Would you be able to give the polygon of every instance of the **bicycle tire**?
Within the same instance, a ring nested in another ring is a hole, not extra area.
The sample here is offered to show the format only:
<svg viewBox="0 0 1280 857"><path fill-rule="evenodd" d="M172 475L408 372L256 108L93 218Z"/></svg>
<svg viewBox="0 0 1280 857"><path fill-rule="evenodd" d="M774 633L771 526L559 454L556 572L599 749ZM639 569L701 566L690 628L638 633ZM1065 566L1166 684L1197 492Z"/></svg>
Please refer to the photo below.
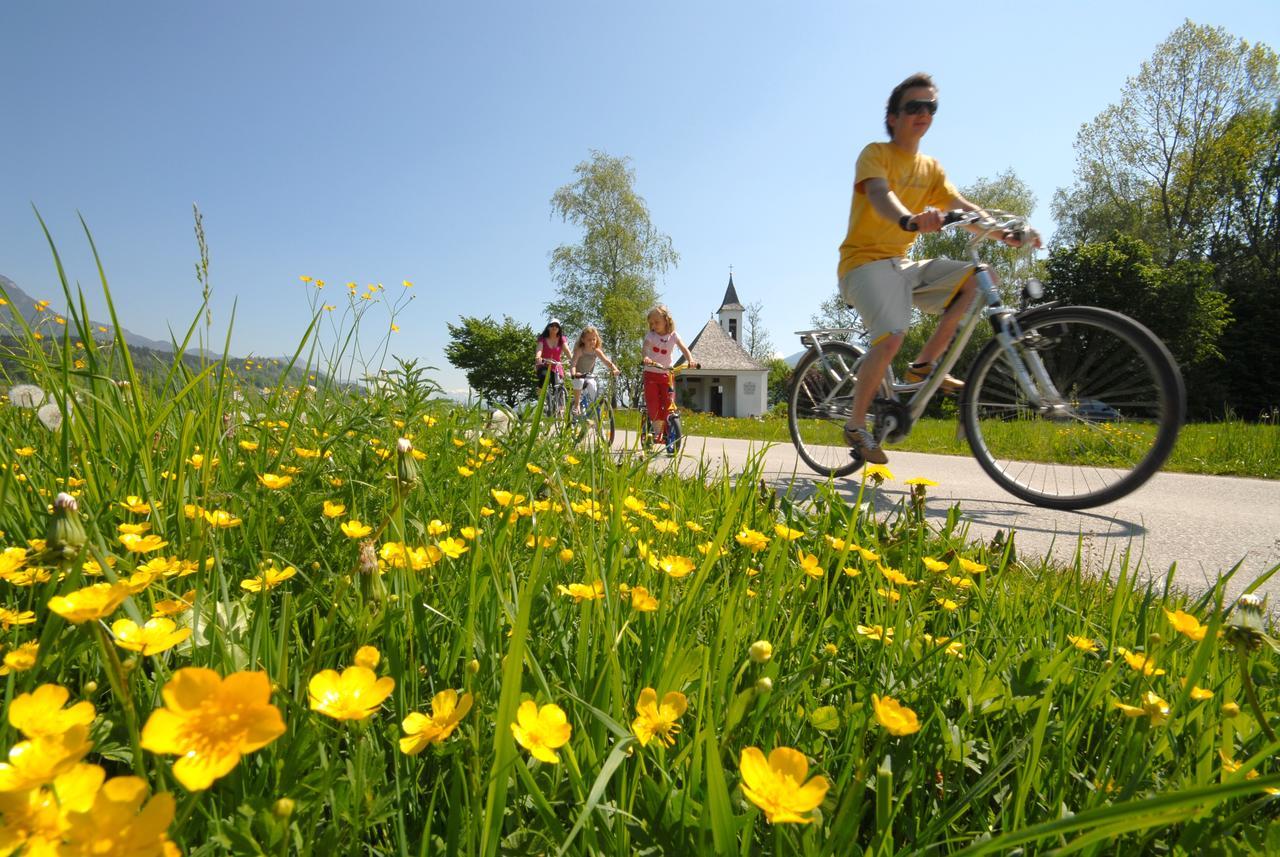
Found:
<svg viewBox="0 0 1280 857"><path fill-rule="evenodd" d="M579 444L590 439L591 443L607 449L612 446L615 436L615 422L613 409L609 402L599 398L587 408L582 418L583 422L579 429L576 440Z"/></svg>
<svg viewBox="0 0 1280 857"><path fill-rule="evenodd" d="M796 365L788 395L788 426L792 441L801 459L814 471L827 478L845 476L857 470L864 462L860 455L843 445L832 445L832 437L843 438L839 431L848 419L856 377L855 366L865 353L859 348L844 342L824 342L820 353L816 348L808 351ZM834 425L838 431L832 432L828 425Z"/></svg>
<svg viewBox="0 0 1280 857"><path fill-rule="evenodd" d="M1086 509L1112 502L1136 490L1158 471L1171 453L1185 415L1185 390L1177 364L1164 344L1144 326L1120 313L1096 307L1045 307L1018 316L1024 335L1015 348L1038 353L1064 402L1056 408L1038 409L1029 404L998 341L993 340L980 352L968 376L961 404L961 419L970 448L983 470L1006 491L1037 506L1068 510ZM1034 457L1048 460L1027 461L1028 449Z"/></svg>

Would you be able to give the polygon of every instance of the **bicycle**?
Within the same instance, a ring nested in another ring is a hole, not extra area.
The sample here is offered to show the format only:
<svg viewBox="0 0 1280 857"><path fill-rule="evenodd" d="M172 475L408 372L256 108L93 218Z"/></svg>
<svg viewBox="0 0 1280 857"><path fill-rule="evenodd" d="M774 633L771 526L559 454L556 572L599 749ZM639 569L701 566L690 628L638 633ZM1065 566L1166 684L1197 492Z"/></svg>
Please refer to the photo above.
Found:
<svg viewBox="0 0 1280 857"><path fill-rule="evenodd" d="M682 449L684 436L682 431L679 411L676 404L675 383L676 374L691 368L701 368L700 364L683 364L665 368L670 396L665 423L665 433L660 435L655 423L649 419L647 406L642 409L641 428L642 442L646 437L656 444L665 444L669 455L676 455ZM642 365L659 365L648 357L643 357Z"/></svg>
<svg viewBox="0 0 1280 857"><path fill-rule="evenodd" d="M566 413L566 392L562 374L553 370L556 365L563 365L549 360L541 359L534 362L536 367L545 371L539 379L539 388L547 387L546 391L543 397L543 414L554 423L559 421Z"/></svg>
<svg viewBox="0 0 1280 857"><path fill-rule="evenodd" d="M578 407L571 416L577 425L576 442L581 443L586 439L607 448L612 445L615 435L615 423L613 407L605 396L600 394L594 375L574 373L571 377L575 380L583 380L582 394Z"/></svg>
<svg viewBox="0 0 1280 857"><path fill-rule="evenodd" d="M1039 282L1031 278L1022 286L1022 310L1005 306L989 271L979 260L976 248L982 240L1008 232L1030 234L1027 219L1003 212L950 212L944 223L979 227L966 248L976 267L978 294L932 374L920 383L901 383L889 368L869 411L870 429L879 443L905 440L960 355L981 319L990 322L994 337L981 349L968 373L959 404L960 429L980 467L1007 492L1039 506L1072 510L1102 505L1129 494L1148 480L1169 457L1184 419L1185 391L1177 365L1165 345L1141 324L1117 312L1097 307L1031 303L1043 297ZM788 398L790 435L799 455L809 467L828 478L847 475L865 463L855 451L825 443L849 417L858 364L866 352L861 345L839 340L852 329L817 329L797 332L808 349L795 368Z"/></svg>

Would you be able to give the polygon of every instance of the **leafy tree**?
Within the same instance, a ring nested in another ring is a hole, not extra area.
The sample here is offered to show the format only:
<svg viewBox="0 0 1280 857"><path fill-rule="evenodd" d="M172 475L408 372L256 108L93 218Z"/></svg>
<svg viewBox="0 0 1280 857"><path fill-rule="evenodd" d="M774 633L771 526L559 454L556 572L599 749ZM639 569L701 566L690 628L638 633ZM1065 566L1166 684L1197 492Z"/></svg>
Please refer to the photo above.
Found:
<svg viewBox="0 0 1280 857"><path fill-rule="evenodd" d="M1223 188L1230 184L1239 160L1223 142L1236 128L1235 146L1249 140L1238 132L1238 117L1274 106L1280 89L1277 54L1267 46L1236 39L1223 28L1203 26L1187 21L1172 33L1125 83L1119 100L1081 128L1076 141L1076 185L1055 195L1054 214L1061 227L1055 241L1060 245L1106 240L1119 233L1138 237L1156 249L1156 258L1164 262L1204 257L1223 222Z"/></svg>
<svg viewBox="0 0 1280 857"><path fill-rule="evenodd" d="M1152 248L1138 239L1120 235L1112 241L1054 249L1046 265L1045 297L1068 304L1096 305L1114 309L1142 323L1166 343L1188 377L1189 407L1194 414L1208 416L1221 407L1222 352L1219 346L1231 317L1226 297L1216 288L1213 264L1202 261L1182 260L1166 266L1154 262Z"/></svg>
<svg viewBox="0 0 1280 857"><path fill-rule="evenodd" d="M767 329L762 325L763 302L758 300L745 306L744 317L743 348L753 359L762 364L768 363L773 357L774 351L774 345Z"/></svg>
<svg viewBox="0 0 1280 857"><path fill-rule="evenodd" d="M536 394L536 378L533 366L536 332L529 325L517 322L507 315L500 324L488 316L483 318L462 316L458 325L447 324L452 341L444 351L451 364L465 372L469 383L485 400L514 406Z"/></svg>
<svg viewBox="0 0 1280 857"><path fill-rule="evenodd" d="M772 357L765 362L769 370L768 381L768 405L771 407L786 400L792 374L792 369L785 360L779 357Z"/></svg>
<svg viewBox="0 0 1280 857"><path fill-rule="evenodd" d="M866 340L866 329L861 318L853 308L846 305L837 288L835 292L820 304L818 310L809 319L814 328L831 329L852 329L854 333L837 335L835 338L845 341Z"/></svg>
<svg viewBox="0 0 1280 857"><path fill-rule="evenodd" d="M1235 320L1227 336L1222 337L1224 400L1237 414L1250 420L1268 415L1280 405L1280 374L1264 368L1280 365L1280 272L1280 108L1273 111L1240 118L1241 137L1250 140L1247 156L1238 158L1237 172L1229 188L1230 222L1211 253L1223 292L1230 301Z"/></svg>
<svg viewBox="0 0 1280 857"><path fill-rule="evenodd" d="M639 364L640 343L646 330L646 312L659 298L655 282L679 261L670 238L653 227L645 200L634 191L635 175L629 160L593 150L590 158L575 166L576 180L558 189L551 199L552 211L566 222L583 229L580 243L560 245L553 251L550 270L557 287L556 298L547 304L547 313L561 318L571 338L589 323L599 329L604 349L614 360L625 365ZM637 379L625 377L633 386Z"/></svg>

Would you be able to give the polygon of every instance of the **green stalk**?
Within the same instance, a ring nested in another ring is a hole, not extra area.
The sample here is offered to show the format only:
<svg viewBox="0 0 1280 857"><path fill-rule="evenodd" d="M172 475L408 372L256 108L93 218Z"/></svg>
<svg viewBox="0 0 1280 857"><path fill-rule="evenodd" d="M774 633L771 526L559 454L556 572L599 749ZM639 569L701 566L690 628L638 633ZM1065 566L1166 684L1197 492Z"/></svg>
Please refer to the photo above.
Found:
<svg viewBox="0 0 1280 857"><path fill-rule="evenodd" d="M142 751L138 717L133 701L128 691L128 677L103 624L95 621L92 625L97 643L107 665L108 678L115 696L123 710L132 748L133 768L137 776L146 778L145 760Z"/></svg>

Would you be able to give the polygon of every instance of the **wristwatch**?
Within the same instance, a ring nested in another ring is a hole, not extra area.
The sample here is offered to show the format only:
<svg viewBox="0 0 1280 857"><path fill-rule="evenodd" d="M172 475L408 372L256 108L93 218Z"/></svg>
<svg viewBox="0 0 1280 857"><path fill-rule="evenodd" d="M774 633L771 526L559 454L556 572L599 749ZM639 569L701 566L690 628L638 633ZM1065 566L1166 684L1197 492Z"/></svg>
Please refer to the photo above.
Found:
<svg viewBox="0 0 1280 857"><path fill-rule="evenodd" d="M905 231L913 232L918 231L919 228L917 223L912 222L911 219L914 215L909 214L901 216L898 222L901 229Z"/></svg>

